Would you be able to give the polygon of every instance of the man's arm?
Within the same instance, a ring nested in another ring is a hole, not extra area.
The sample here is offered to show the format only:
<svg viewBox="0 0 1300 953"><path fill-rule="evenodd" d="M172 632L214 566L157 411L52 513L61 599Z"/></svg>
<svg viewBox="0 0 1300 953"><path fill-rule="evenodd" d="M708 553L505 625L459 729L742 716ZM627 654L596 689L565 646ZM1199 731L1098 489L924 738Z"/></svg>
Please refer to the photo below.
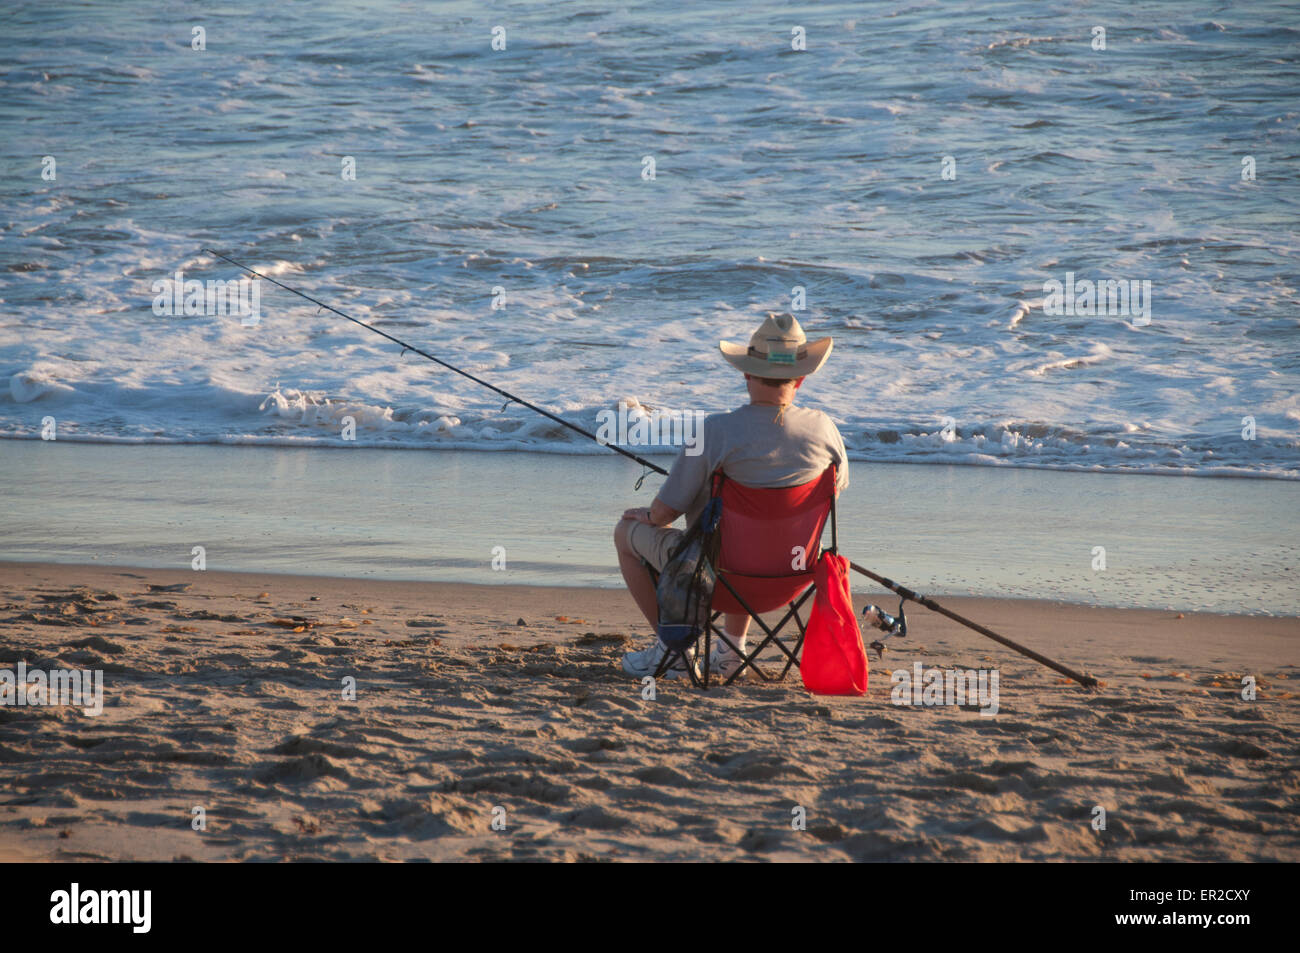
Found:
<svg viewBox="0 0 1300 953"><path fill-rule="evenodd" d="M837 476L835 492L837 497L842 490L847 488L849 481L849 464L846 447L841 433L827 415L827 422L833 435L833 454L838 456L837 467Z"/></svg>

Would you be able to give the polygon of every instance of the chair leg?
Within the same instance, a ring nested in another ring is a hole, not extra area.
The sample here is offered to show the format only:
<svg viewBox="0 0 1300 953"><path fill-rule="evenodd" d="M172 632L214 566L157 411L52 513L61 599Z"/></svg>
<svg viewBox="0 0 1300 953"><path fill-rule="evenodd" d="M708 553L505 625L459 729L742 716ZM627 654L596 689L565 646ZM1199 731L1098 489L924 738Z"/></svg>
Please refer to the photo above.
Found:
<svg viewBox="0 0 1300 953"><path fill-rule="evenodd" d="M781 652L785 654L789 660L794 658L791 652L780 639L778 635L789 622L797 610L794 603L791 603L786 613L773 629L771 640Z"/></svg>
<svg viewBox="0 0 1300 953"><path fill-rule="evenodd" d="M748 615L765 634L755 649L747 653L741 652L725 631L716 625L718 619L724 614L720 611L713 612L704 627L702 675L697 676L694 666L686 666L693 685L708 690L713 677L709 665L714 634L736 654L741 657L741 666L721 684L728 686L748 668L755 672L764 681L784 681L791 667L798 664L807 629L798 611L815 592L815 586L810 586L797 600L790 603L786 612L775 626L768 626L735 589L723 575L717 577ZM757 665L757 658L770 643L787 657L779 675L771 677ZM780 637L782 631L793 618L799 634L792 651ZM669 651L656 669L655 678L661 677L676 658L685 654L679 651Z"/></svg>
<svg viewBox="0 0 1300 953"><path fill-rule="evenodd" d="M715 623L720 613L714 613L710 619L706 622L703 640L703 687L706 691L709 687L711 678L710 664L712 633L715 627Z"/></svg>
<svg viewBox="0 0 1300 953"><path fill-rule="evenodd" d="M801 656L801 652L804 642L806 634L806 628L799 615L796 606L792 606L793 617L799 630L799 636L793 652L788 659L780 677L783 680L786 676L791 666L795 664Z"/></svg>
<svg viewBox="0 0 1300 953"><path fill-rule="evenodd" d="M803 605L813 592L811 587L795 602L790 603L786 613L774 627L770 628L763 624L761 619L755 619L767 634L761 647L769 643L774 644L781 652L787 656L787 666L776 680L780 680L784 678L790 663L797 662L797 654L802 641L804 628L797 610ZM781 632L789 622L793 617L800 630L800 639L793 653L779 636Z"/></svg>
<svg viewBox="0 0 1300 953"><path fill-rule="evenodd" d="M757 673L762 680L767 681L772 680L753 662L757 656L772 638L772 632L757 614L750 607L725 577L720 575L718 579L723 583L731 594L746 612L752 621L762 628L766 636L755 650L748 654L741 652L724 631L720 635L723 641L730 649L741 657L743 663L724 683L724 687L731 684L747 667Z"/></svg>
<svg viewBox="0 0 1300 953"><path fill-rule="evenodd" d="M668 650L661 659L652 677L657 680L662 677L674 660L675 652Z"/></svg>
<svg viewBox="0 0 1300 953"><path fill-rule="evenodd" d="M785 619L775 627L769 629L758 616L751 614L751 618L762 627L767 636L748 655L742 654L743 664L731 677L726 684L730 684L746 667L751 668L764 681L779 681L783 679L788 668L783 670L780 676L774 679L767 675L756 663L757 657L770 644L774 644L782 651L789 654L779 637L780 632L786 621Z"/></svg>
<svg viewBox="0 0 1300 953"><path fill-rule="evenodd" d="M664 655L652 676L656 681L662 677L677 659L681 658L686 668L688 677L694 686L707 688L707 683L702 685L695 671L695 667L687 663L683 652L679 650L668 650Z"/></svg>
<svg viewBox="0 0 1300 953"><path fill-rule="evenodd" d="M775 627L769 628L749 608L742 598L732 590L733 594L750 615L766 633L766 637L755 650L746 657L746 664L759 674L764 681L783 681L793 665L797 663L806 631L798 610L815 591L815 587L810 587L797 601L790 603L788 610ZM754 662L759 654L770 642L788 657L780 674L775 678L769 678ZM800 633L793 652L782 641L779 634L793 617ZM746 667L742 665L732 676L733 680Z"/></svg>
<svg viewBox="0 0 1300 953"><path fill-rule="evenodd" d="M758 648L748 654L740 653L736 653L741 656L742 662L741 666L730 676L724 684L724 687L730 685L747 667L758 674L761 680L768 681L772 680L755 664L756 658L766 644L765 640Z"/></svg>

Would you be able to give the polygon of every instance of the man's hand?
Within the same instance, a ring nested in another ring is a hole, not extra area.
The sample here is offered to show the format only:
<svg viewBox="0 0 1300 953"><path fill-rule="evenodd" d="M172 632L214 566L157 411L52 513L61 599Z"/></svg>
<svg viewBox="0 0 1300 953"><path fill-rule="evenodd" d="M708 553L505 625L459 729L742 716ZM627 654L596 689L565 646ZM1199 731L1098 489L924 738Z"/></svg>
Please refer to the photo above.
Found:
<svg viewBox="0 0 1300 953"><path fill-rule="evenodd" d="M623 519L632 519L650 525L655 525L651 519L651 509L648 507L628 508L623 515Z"/></svg>
<svg viewBox="0 0 1300 953"><path fill-rule="evenodd" d="M669 506L656 496L651 506L637 506L623 511L623 520L635 520L639 523L644 523L649 527L668 527L677 517L681 516L680 512Z"/></svg>
<svg viewBox="0 0 1300 953"><path fill-rule="evenodd" d="M656 497L651 507L639 507L626 510L623 515L622 519L632 519L656 527L666 527L672 524L682 513L668 506Z"/></svg>

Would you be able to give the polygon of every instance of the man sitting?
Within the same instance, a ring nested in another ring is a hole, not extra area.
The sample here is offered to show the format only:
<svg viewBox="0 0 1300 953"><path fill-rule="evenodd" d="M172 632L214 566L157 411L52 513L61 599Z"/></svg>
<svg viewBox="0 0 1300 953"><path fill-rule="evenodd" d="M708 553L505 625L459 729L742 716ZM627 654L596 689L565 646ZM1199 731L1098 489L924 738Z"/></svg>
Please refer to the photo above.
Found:
<svg viewBox="0 0 1300 953"><path fill-rule="evenodd" d="M614 539L622 574L635 603L657 632L658 609L655 585L648 567L661 571L684 532L669 526L684 513L688 527L696 521L710 498L712 472L720 468L728 478L746 486L765 488L797 486L818 478L832 462L837 465L837 493L848 485L847 453L839 430L825 413L792 405L805 377L819 370L831 352L831 337L809 342L795 317L769 315L746 346L724 341L718 345L725 359L744 374L750 401L732 412L707 416L696 456L680 452L651 506L626 510L615 528ZM623 670L638 678L654 674L668 649L656 638L649 647L623 656ZM719 639L708 665L725 679L739 667L742 659ZM743 613L725 613L725 631L734 644L745 652L749 616ZM679 658L667 672L667 677L687 677L686 662ZM694 666L694 649L684 654Z"/></svg>

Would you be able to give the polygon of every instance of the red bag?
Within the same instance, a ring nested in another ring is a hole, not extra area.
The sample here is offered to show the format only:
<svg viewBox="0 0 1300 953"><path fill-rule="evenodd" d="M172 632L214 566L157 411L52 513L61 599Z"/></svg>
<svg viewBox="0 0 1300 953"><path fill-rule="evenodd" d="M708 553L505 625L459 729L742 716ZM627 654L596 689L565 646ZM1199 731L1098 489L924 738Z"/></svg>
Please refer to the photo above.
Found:
<svg viewBox="0 0 1300 953"><path fill-rule="evenodd" d="M863 695L867 692L868 672L867 659L858 622L852 606L848 576L849 562L844 556L822 553L814 569L816 591L804 643L801 664L801 674L804 685L810 692L826 695Z"/></svg>

